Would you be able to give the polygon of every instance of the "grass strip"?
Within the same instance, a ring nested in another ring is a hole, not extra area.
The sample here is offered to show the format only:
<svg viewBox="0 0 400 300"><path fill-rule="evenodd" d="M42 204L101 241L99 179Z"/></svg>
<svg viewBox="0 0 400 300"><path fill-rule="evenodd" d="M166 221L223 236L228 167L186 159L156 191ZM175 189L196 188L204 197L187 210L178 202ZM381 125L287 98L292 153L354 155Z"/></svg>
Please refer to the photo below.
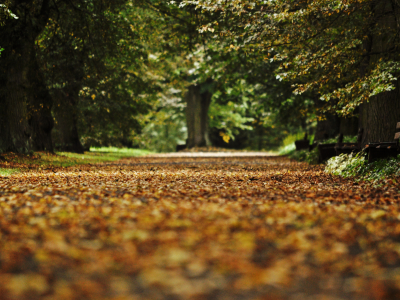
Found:
<svg viewBox="0 0 400 300"><path fill-rule="evenodd" d="M9 153L2 154L2 159L0 162L0 176L8 176L18 172L31 169L53 167L69 167L77 165L92 164L111 161L115 161L120 159L132 157L141 156L152 153L151 151L136 149L121 149L113 147L102 147L100 148L91 148L90 151L83 154L64 152L51 153L45 152L35 152L29 155L16 154L11 152Z"/></svg>

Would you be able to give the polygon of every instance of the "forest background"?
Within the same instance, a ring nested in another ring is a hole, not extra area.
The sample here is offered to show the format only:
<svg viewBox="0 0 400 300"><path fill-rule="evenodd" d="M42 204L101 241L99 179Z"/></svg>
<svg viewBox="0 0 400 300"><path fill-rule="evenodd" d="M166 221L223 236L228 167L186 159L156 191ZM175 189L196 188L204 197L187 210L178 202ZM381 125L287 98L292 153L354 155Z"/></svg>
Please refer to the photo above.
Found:
<svg viewBox="0 0 400 300"><path fill-rule="evenodd" d="M308 133L317 140L336 136L340 132L352 137L360 127L364 128L363 142L392 140L396 122L400 120L400 106L397 77L399 68L399 2L394 0L306 1L224 1L88 0L13 0L1 4L0 11L0 106L0 152L63 151L82 152L92 146L110 145L145 148L157 151L174 151L177 144L185 144L189 147L211 145L228 148L251 149L277 149L287 137L294 139Z"/></svg>

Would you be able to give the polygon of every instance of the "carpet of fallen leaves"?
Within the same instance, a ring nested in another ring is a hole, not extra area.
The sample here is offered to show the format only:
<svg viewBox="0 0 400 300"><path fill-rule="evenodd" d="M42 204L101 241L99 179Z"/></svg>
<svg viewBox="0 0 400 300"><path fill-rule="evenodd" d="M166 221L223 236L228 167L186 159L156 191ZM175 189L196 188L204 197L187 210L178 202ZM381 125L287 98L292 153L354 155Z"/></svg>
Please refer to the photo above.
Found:
<svg viewBox="0 0 400 300"><path fill-rule="evenodd" d="M284 157L238 157L190 158L141 157L112 163L64 168L45 168L41 170L32 170L0 178L0 299L254 299L327 300L350 299L400 299L400 232L399 185L393 180L378 188L325 174L321 167L294 162Z"/></svg>

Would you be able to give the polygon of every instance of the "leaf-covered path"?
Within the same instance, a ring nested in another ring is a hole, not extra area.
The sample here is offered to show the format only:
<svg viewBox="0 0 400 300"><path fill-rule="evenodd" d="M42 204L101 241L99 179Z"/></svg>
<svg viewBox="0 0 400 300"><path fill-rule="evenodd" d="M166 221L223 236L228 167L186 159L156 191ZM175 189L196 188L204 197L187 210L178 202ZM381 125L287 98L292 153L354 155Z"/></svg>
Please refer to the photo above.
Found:
<svg viewBox="0 0 400 300"><path fill-rule="evenodd" d="M380 188L372 188L367 185L326 175L320 168L294 162L282 157L142 157L106 164L64 168L52 168L0 177L0 299L258 299L400 299L400 228L399 185L393 181Z"/></svg>

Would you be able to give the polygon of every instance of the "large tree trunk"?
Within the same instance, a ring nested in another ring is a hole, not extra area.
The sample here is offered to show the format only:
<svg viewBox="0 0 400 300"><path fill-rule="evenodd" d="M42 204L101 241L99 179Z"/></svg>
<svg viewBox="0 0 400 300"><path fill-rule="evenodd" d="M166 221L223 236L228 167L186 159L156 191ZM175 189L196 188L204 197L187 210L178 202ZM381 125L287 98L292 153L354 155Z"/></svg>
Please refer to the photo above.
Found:
<svg viewBox="0 0 400 300"><path fill-rule="evenodd" d="M72 55L79 53L75 51L71 53L71 61L67 61L58 65L63 71L63 77L58 79L64 83L64 87L60 88L53 88L52 93L55 103L53 111L56 122L55 131L53 132L54 142L56 149L59 150L78 153L84 153L84 148L80 141L78 131L78 113L79 93L82 87L82 83L84 76L84 63Z"/></svg>
<svg viewBox="0 0 400 300"><path fill-rule="evenodd" d="M59 150L78 153L84 153L84 148L80 141L77 126L77 100L79 89L76 94L74 91L69 91L70 93L65 90L57 90L54 94L55 103L53 110L56 122L55 129L54 141L56 149Z"/></svg>
<svg viewBox="0 0 400 300"><path fill-rule="evenodd" d="M28 100L29 98L28 106L29 110L28 119L32 134L32 148L36 151L46 151L53 152L53 147L51 135L51 131L54 126L54 122L51 111L53 100L45 84L44 79L40 71L35 52L32 52L31 63L31 67L29 71L29 80L30 88L28 94Z"/></svg>
<svg viewBox="0 0 400 300"><path fill-rule="evenodd" d="M198 147L206 146L210 144L208 133L208 111L211 100L212 94L207 91L201 92L201 85L193 85L189 87L186 97L187 108L186 106L186 114L188 134L187 148Z"/></svg>
<svg viewBox="0 0 400 300"><path fill-rule="evenodd" d="M364 130L364 135L361 143L364 145L370 142L393 141L396 128L396 123L400 121L400 87L398 80L393 82L396 88L392 91L381 93L369 99L369 101L362 104L360 114L360 123ZM389 33L386 34L376 33L369 35L365 43L364 47L369 54L366 60L369 64L376 62L383 58L388 59L398 60L398 56L390 57L390 51L393 46L393 37L389 31L393 29L399 30L399 25L396 17L399 13L399 6L391 1L386 0L374 2L371 8L376 19L376 27ZM373 55L371 53L382 53ZM362 69L362 76L365 71Z"/></svg>
<svg viewBox="0 0 400 300"><path fill-rule="evenodd" d="M0 133L0 152L11 151L25 153L34 150L45 150L52 151L50 132L52 125L52 121L50 113L51 99L47 94L43 79L40 75L35 55L35 40L46 25L49 15L49 0L44 0L40 2L12 2L10 9L19 16L19 20L7 20L6 25L1 28L0 35L0 40L4 49L0 61L0 100L3 110L1 114Z"/></svg>
<svg viewBox="0 0 400 300"><path fill-rule="evenodd" d="M17 49L13 48L14 52L8 51L10 49L5 50L0 61L0 68L5 71L2 72L4 85L1 92L1 96L3 104L4 112L2 123L2 132L0 133L1 147L0 152L11 151L23 153L28 152L31 148L30 141L31 131L28 123L27 114L27 90L29 85L27 76L31 49L30 49L28 41Z"/></svg>
<svg viewBox="0 0 400 300"><path fill-rule="evenodd" d="M4 88L6 84L5 83L4 79L0 74L0 108L1 106L0 113L0 153L8 151L7 147L12 144L8 123L8 106L6 100L5 102Z"/></svg>
<svg viewBox="0 0 400 300"><path fill-rule="evenodd" d="M362 114L361 125L364 129L364 134L362 144L364 145L370 142L376 142L393 141L396 130L396 123L400 121L400 96L399 85L396 81L396 89L392 91L381 93L371 98L369 102L362 105Z"/></svg>

